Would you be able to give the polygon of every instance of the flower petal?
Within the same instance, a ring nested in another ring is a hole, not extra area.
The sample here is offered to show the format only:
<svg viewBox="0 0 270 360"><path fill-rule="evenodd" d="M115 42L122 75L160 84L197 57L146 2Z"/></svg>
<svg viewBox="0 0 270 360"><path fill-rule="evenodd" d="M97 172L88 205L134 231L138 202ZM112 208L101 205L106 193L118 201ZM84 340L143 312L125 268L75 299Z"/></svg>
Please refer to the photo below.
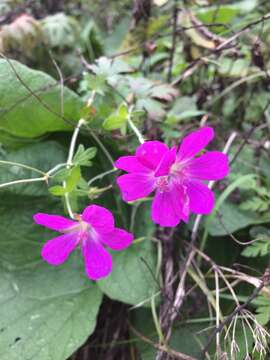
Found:
<svg viewBox="0 0 270 360"><path fill-rule="evenodd" d="M187 222L189 213L189 207L188 198L186 197L182 188L175 186L174 185L170 191L163 192L157 191L152 204L152 209L151 213L153 221L161 226L172 227L176 226L180 223L181 219Z"/></svg>
<svg viewBox="0 0 270 360"><path fill-rule="evenodd" d="M115 167L119 169L121 169L128 172L149 172L149 168L145 167L137 158L136 156L121 156L115 163Z"/></svg>
<svg viewBox="0 0 270 360"><path fill-rule="evenodd" d="M169 174L170 169L173 163L175 162L177 149L178 148L174 147L173 148L166 152L163 157L155 173L156 178L157 177L160 176L164 176Z"/></svg>
<svg viewBox="0 0 270 360"><path fill-rule="evenodd" d="M198 214L209 214L212 210L214 206L214 193L204 184L198 181L190 181L188 182L187 183L187 192L190 202L190 210L195 213Z"/></svg>
<svg viewBox="0 0 270 360"><path fill-rule="evenodd" d="M103 235L100 237L100 241L109 247L114 250L121 250L126 248L132 243L133 239L133 234L130 233L122 229L116 228L115 228L113 232L108 234Z"/></svg>
<svg viewBox="0 0 270 360"><path fill-rule="evenodd" d="M121 176L117 178L117 183L120 188L122 195L123 201L133 201L147 196L154 190L155 184L155 179L151 175L143 173L134 173L132 174L126 174Z"/></svg>
<svg viewBox="0 0 270 360"><path fill-rule="evenodd" d="M99 233L106 233L111 232L114 228L114 219L112 213L107 209L101 206L95 205L91 205L87 207L83 210L82 216L82 220L88 223Z"/></svg>
<svg viewBox="0 0 270 360"><path fill-rule="evenodd" d="M110 254L98 241L88 240L83 244L82 249L83 255L85 259L85 267L86 273L89 278L93 280L98 280L110 274L112 270L112 258Z"/></svg>
<svg viewBox="0 0 270 360"><path fill-rule="evenodd" d="M138 147L136 151L136 156L140 163L150 169L155 170L164 155L169 149L166 144L163 143L158 141L147 141Z"/></svg>
<svg viewBox="0 0 270 360"><path fill-rule="evenodd" d="M181 160L182 159L191 158L202 150L214 137L214 132L213 128L209 127L204 127L200 129L191 133L184 138L181 143L178 154Z"/></svg>
<svg viewBox="0 0 270 360"><path fill-rule="evenodd" d="M78 224L76 222L61 216L57 215L51 215L44 213L38 213L33 216L35 223L56 231L62 231L66 229L70 228Z"/></svg>
<svg viewBox="0 0 270 360"><path fill-rule="evenodd" d="M46 242L42 249L41 255L43 259L49 263L49 264L57 266L65 262L70 254L76 247L78 243L78 232L73 232L56 237Z"/></svg>
<svg viewBox="0 0 270 360"><path fill-rule="evenodd" d="M217 151L211 151L213 152L208 152L198 158L192 160L189 165L189 173L192 177L203 180L219 180L223 178L228 175L229 171L229 166L228 159L227 155Z"/></svg>

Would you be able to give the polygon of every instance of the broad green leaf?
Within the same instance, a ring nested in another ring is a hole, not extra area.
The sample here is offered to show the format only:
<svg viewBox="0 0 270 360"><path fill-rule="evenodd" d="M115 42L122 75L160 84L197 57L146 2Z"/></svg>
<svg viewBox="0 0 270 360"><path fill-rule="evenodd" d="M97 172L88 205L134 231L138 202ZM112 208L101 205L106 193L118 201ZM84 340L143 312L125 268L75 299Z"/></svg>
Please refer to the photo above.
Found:
<svg viewBox="0 0 270 360"><path fill-rule="evenodd" d="M114 265L112 273L109 277L98 282L99 288L108 296L112 299L135 305L149 299L158 290L156 284L153 274L155 274L156 260L154 245L148 239L143 242L134 244L124 251L113 254L113 259Z"/></svg>
<svg viewBox="0 0 270 360"><path fill-rule="evenodd" d="M8 152L5 156L0 156L0 182L1 184L12 181L22 179L29 179L44 176L35 171L19 166L21 164L46 172L58 164L66 161L65 149L57 143L52 141L45 142L27 146L18 150ZM19 184L6 187L0 189L1 193L4 192L26 195L37 196L46 195L48 192L48 187L44 180L43 182ZM18 163L18 165L13 165L6 163L1 163L3 161Z"/></svg>
<svg viewBox="0 0 270 360"><path fill-rule="evenodd" d="M228 235L228 233L232 233L236 231L244 228L252 224L257 223L258 219L254 217L254 213L249 212L245 211L241 211L238 206L233 204L229 202L224 202L221 206L219 210L219 215L216 215L211 222L208 229L211 236L219 236Z"/></svg>
<svg viewBox="0 0 270 360"><path fill-rule="evenodd" d="M24 146L28 145L33 144L33 142L37 141L36 139L19 137L13 135L9 133L2 129L1 128L0 135L0 145L4 145L6 148L13 149L18 149ZM1 119L1 115L0 113L0 117Z"/></svg>
<svg viewBox="0 0 270 360"><path fill-rule="evenodd" d="M34 224L32 218L33 214L39 211L54 213L59 213L57 204L48 201L44 198L22 197L5 197L1 199L0 212L1 221L0 228L1 273L0 278L0 315L1 319L0 354L1 360L27 360L31 359L48 360L65 360L85 341L95 328L96 318L101 301L102 295L97 286L86 277L79 252L73 253L68 262L58 267L53 267L42 261L40 256L41 242L54 236L52 232Z"/></svg>
<svg viewBox="0 0 270 360"><path fill-rule="evenodd" d="M40 71L34 70L16 61L0 59L0 73L2 74L0 84L0 128L13 135L30 138L39 136L49 132L72 129L72 123L75 123L79 118L79 114L80 110L83 105L80 99L75 93L64 87L63 98L61 101L61 89L57 81L50 76ZM61 116L61 105L63 99L64 113L65 121ZM32 93L36 94L35 97Z"/></svg>

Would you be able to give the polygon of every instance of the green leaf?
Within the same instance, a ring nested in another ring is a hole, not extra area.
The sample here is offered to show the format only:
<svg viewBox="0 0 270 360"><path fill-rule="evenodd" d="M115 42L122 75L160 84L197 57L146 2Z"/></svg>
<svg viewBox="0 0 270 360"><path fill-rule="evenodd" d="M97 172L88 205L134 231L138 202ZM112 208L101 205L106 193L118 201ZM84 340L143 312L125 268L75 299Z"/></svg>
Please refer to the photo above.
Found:
<svg viewBox="0 0 270 360"><path fill-rule="evenodd" d="M40 255L41 240L53 237L52 233L33 223L32 217L34 213L40 211L52 213L59 213L56 204L42 198L18 197L6 197L1 199L0 214L1 219L0 228L1 235L0 242L1 257L0 262L0 305L1 328L0 347L0 360L27 360L31 359L48 360L66 360L78 347L82 345L95 328L96 318L102 297L101 293L94 283L90 281L85 275L81 260L81 254L73 253L68 262L58 267L53 267L42 261Z"/></svg>
<svg viewBox="0 0 270 360"><path fill-rule="evenodd" d="M155 98L166 101L170 102L171 101L179 94L179 91L169 84L160 84L162 85L157 85L152 87L149 95Z"/></svg>
<svg viewBox="0 0 270 360"><path fill-rule="evenodd" d="M73 167L68 178L66 182L66 192L71 192L75 189L79 182L81 178L81 171L79 166L75 166L77 167Z"/></svg>
<svg viewBox="0 0 270 360"><path fill-rule="evenodd" d="M53 175L53 179L57 181L63 181L67 179L71 172L71 171L70 167L68 170L65 166L65 168L63 168L58 171Z"/></svg>
<svg viewBox="0 0 270 360"><path fill-rule="evenodd" d="M247 76L250 72L250 60L246 59L238 59L234 61L233 61L229 58L224 58L220 60L220 65L218 68L219 73L224 76L231 77L243 77Z"/></svg>
<svg viewBox="0 0 270 360"><path fill-rule="evenodd" d="M153 274L155 274L156 260L155 250L153 245L150 240L146 240L141 243L136 243L132 245L127 249L125 251L113 254L113 259L114 265L112 273L109 277L99 281L98 284L99 288L108 296L112 299L135 305L149 299L157 290L155 279L153 278Z"/></svg>
<svg viewBox="0 0 270 360"><path fill-rule="evenodd" d="M205 114L205 111L199 110L198 111L196 103L196 99L197 98L193 97L184 96L179 98L174 102L172 109L168 112L167 118L165 123L173 125L183 120L185 120L193 117L200 116Z"/></svg>
<svg viewBox="0 0 270 360"><path fill-rule="evenodd" d="M61 115L61 89L58 83L50 76L40 71L33 70L24 65L12 60L8 62L4 59L0 59L0 73L5 75L1 76L0 89L0 128L13 135L30 138L39 136L49 132L72 129L72 122L76 122L79 118L79 114L80 110L83 105L80 99L75 93L64 87L63 99L64 109L64 118L69 120L64 121ZM39 100L29 92L26 86L39 98ZM16 71L21 81L17 77L14 71Z"/></svg>
<svg viewBox="0 0 270 360"><path fill-rule="evenodd" d="M101 58L97 59L95 64L94 65L90 65L90 68L96 75L105 77L108 81L109 80L114 76L122 73L129 72L132 70L128 64L122 60L118 58L114 59L110 59L106 57L99 57Z"/></svg>
<svg viewBox="0 0 270 360"><path fill-rule="evenodd" d="M94 158L96 156L97 150L95 147L91 147L85 150L84 146L80 144L76 153L73 158L72 162L77 166L91 166L93 162L89 161Z"/></svg>
<svg viewBox="0 0 270 360"><path fill-rule="evenodd" d="M111 114L103 123L103 128L108 131L117 129L121 128L125 121L126 120L121 119L117 114Z"/></svg>
<svg viewBox="0 0 270 360"><path fill-rule="evenodd" d="M62 186L58 185L56 185L51 187L50 186L49 191L50 193L55 196L62 196L66 194L67 193L67 189Z"/></svg>
<svg viewBox="0 0 270 360"><path fill-rule="evenodd" d="M257 219L254 218L254 214L249 212L241 211L238 206L228 202L224 202L221 206L219 210L220 217L216 215L211 222L208 229L211 236L219 236L228 235L228 233L232 233L236 231L244 228L256 222Z"/></svg>
<svg viewBox="0 0 270 360"><path fill-rule="evenodd" d="M258 305L258 307L256 309L256 314L257 312L256 318L261 325L266 325L270 320L270 306L269 297L265 295L260 295L256 300L256 305Z"/></svg>
<svg viewBox="0 0 270 360"><path fill-rule="evenodd" d="M254 10L258 4L258 0L242 0L242 1L232 4L217 6L208 7L205 9L201 8L196 13L199 19L205 23L210 24L208 23L213 23L214 20L217 23L222 23L227 24L232 22L239 13L248 13ZM220 26L214 28L223 33L225 27Z"/></svg>
<svg viewBox="0 0 270 360"><path fill-rule="evenodd" d="M269 234L268 236L261 234L263 235L258 235L258 237L254 240L255 242L245 248L242 252L242 256L248 257L252 257L265 256L270 254L270 238Z"/></svg>
<svg viewBox="0 0 270 360"><path fill-rule="evenodd" d="M128 116L128 109L126 105L125 104L121 104L116 113L111 114L103 123L103 128L106 130L113 130L122 128L125 123L127 122Z"/></svg>

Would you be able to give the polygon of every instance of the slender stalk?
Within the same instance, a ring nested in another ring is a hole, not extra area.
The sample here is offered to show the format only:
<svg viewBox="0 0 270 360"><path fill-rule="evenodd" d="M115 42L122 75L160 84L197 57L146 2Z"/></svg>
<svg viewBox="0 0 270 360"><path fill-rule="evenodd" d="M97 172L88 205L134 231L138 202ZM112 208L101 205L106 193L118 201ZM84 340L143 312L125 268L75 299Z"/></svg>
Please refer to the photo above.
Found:
<svg viewBox="0 0 270 360"><path fill-rule="evenodd" d="M220 323L220 309L219 292L219 280L218 273L215 268L214 270L215 278L215 283L216 301L216 327L218 330ZM218 331L216 334L216 344L217 354L219 357L220 353L220 334Z"/></svg>
<svg viewBox="0 0 270 360"><path fill-rule="evenodd" d="M66 167L67 165L67 163L62 163L58 164L47 172L48 177L49 176L58 170L63 167Z"/></svg>
<svg viewBox="0 0 270 360"><path fill-rule="evenodd" d="M34 171L45 176L47 174L41 170L35 168L27 165L15 162L3 160L0 160L0 164L7 165L17 166L23 168L33 171Z"/></svg>
<svg viewBox="0 0 270 360"><path fill-rule="evenodd" d="M67 162L67 167L72 165L72 157L73 159L76 143L76 141L81 127L86 121L84 119L80 119L73 133L70 145L68 157Z"/></svg>
<svg viewBox="0 0 270 360"><path fill-rule="evenodd" d="M18 184L29 183L43 181L47 181L47 176L42 177L29 179L23 179L11 181L6 183L0 184L0 188L6 187L9 186Z"/></svg>
<svg viewBox="0 0 270 360"><path fill-rule="evenodd" d="M130 127L133 131L137 137L139 142L141 143L139 144L143 144L144 142L145 141L143 136L132 120L131 118L132 116L133 106L130 106L129 110L128 117L127 121Z"/></svg>
<svg viewBox="0 0 270 360"><path fill-rule="evenodd" d="M66 165L66 168L69 169L72 165L72 161L74 154L75 150L76 142L81 126L87 122L83 119L80 119L73 133L70 145L68 157ZM64 197L66 205L70 218L74 219L74 215L71 206L69 196L70 195L66 192ZM66 188L66 181L63 181L63 187Z"/></svg>
<svg viewBox="0 0 270 360"><path fill-rule="evenodd" d="M160 344L164 344L165 343L165 339L163 334L162 331L158 318L157 312L156 311L155 296L152 296L151 299L151 309L152 315L154 322L157 333L159 338L159 342Z"/></svg>
<svg viewBox="0 0 270 360"><path fill-rule="evenodd" d="M96 94L96 90L93 90L89 99L87 103L87 107L91 107L93 102L94 102L94 101Z"/></svg>
<svg viewBox="0 0 270 360"><path fill-rule="evenodd" d="M118 169L114 168L110 170L109 170L98 175L89 180L88 184L89 186L94 182L97 180L101 179L107 175L111 174L117 171L117 170Z"/></svg>

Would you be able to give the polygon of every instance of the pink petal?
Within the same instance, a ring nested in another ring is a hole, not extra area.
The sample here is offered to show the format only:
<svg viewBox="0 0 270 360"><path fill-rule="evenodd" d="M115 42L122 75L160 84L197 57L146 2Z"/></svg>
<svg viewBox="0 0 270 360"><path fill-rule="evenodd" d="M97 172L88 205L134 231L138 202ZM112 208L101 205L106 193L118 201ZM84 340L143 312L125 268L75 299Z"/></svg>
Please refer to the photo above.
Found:
<svg viewBox="0 0 270 360"><path fill-rule="evenodd" d="M136 151L136 156L140 163L150 169L155 170L156 168L159 164L163 156L169 149L166 144L163 143L158 141L147 141L138 147Z"/></svg>
<svg viewBox="0 0 270 360"><path fill-rule="evenodd" d="M83 245L82 249L83 255L85 259L85 267L86 273L89 278L93 280L98 280L110 274L112 270L112 258L110 254L98 241L88 240Z"/></svg>
<svg viewBox="0 0 270 360"><path fill-rule="evenodd" d="M113 232L108 234L102 235L100 239L100 241L114 250L122 250L126 248L132 243L133 239L134 238L132 234L122 229L116 228L115 228Z"/></svg>
<svg viewBox="0 0 270 360"><path fill-rule="evenodd" d="M114 219L112 213L107 209L103 207L96 205L91 205L87 207L83 210L82 216L82 220L88 223L99 233L106 233L111 232L114 228Z"/></svg>
<svg viewBox="0 0 270 360"><path fill-rule="evenodd" d="M174 147L173 148L165 153L155 173L156 178L157 177L160 176L164 176L169 174L170 169L173 163L175 162L177 149L178 148Z"/></svg>
<svg viewBox="0 0 270 360"><path fill-rule="evenodd" d="M57 215L51 215L43 213L38 213L33 216L35 223L56 231L62 231L66 229L70 228L78 224L77 222L71 220L61 216Z"/></svg>
<svg viewBox="0 0 270 360"><path fill-rule="evenodd" d="M151 210L152 219L154 222L162 226L168 227L172 227L176 226L180 223L181 219L187 222L189 213L189 208L188 200L184 193L183 189L175 186L169 191L163 192L157 191L152 204L152 212Z"/></svg>
<svg viewBox="0 0 270 360"><path fill-rule="evenodd" d="M154 190L155 182L154 176L148 174L142 173L134 173L132 174L126 174L121 176L117 178L117 183L120 188L122 195L123 201L133 201L147 196Z"/></svg>
<svg viewBox="0 0 270 360"><path fill-rule="evenodd" d="M204 127L188 135L182 140L178 154L181 160L182 159L191 158L202 150L214 137L214 132L213 128L209 127Z"/></svg>
<svg viewBox="0 0 270 360"><path fill-rule="evenodd" d="M189 165L189 173L192 177L203 180L218 180L223 178L228 175L229 171L229 166L228 159L227 155L217 151L211 151L213 152L208 152L198 158L192 160Z"/></svg>
<svg viewBox="0 0 270 360"><path fill-rule="evenodd" d="M137 158L136 156L121 156L115 163L115 167L119 169L121 169L128 172L149 172L149 168L146 167L142 164L140 162Z"/></svg>
<svg viewBox="0 0 270 360"><path fill-rule="evenodd" d="M49 263L49 264L57 266L65 262L70 254L76 247L78 243L78 238L79 234L77 232L73 233L68 233L54 238L45 243L45 245L43 246L41 254L43 259Z"/></svg>
<svg viewBox="0 0 270 360"><path fill-rule="evenodd" d="M214 206L214 193L204 184L198 181L191 181L187 182L187 193L189 197L190 201L190 207L191 211L197 214L209 214L212 210Z"/></svg>

